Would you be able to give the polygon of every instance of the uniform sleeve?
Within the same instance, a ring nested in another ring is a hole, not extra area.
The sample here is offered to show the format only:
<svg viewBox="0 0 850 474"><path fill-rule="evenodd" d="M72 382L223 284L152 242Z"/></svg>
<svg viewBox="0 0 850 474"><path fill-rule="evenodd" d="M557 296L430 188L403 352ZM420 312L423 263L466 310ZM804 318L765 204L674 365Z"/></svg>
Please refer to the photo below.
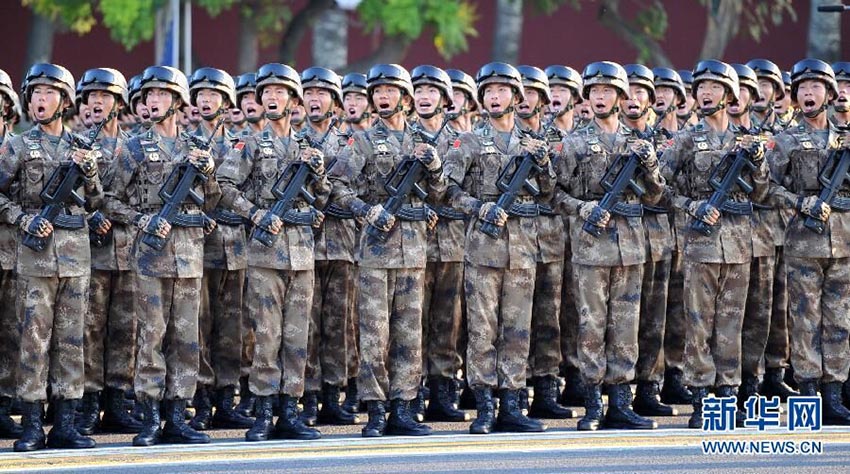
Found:
<svg viewBox="0 0 850 474"><path fill-rule="evenodd" d="M663 153L659 165L661 170L661 174L667 183L667 186L664 192L666 195L663 199L671 203L673 207L681 210L686 211L690 199L681 193L680 184L678 180L682 171L688 150L685 144L690 140L690 135L684 132L680 132L674 139L672 144Z"/></svg>
<svg viewBox="0 0 850 474"><path fill-rule="evenodd" d="M463 187L463 182L474 157L478 150L477 144L472 135L466 134L461 136L462 142L461 146L449 148L444 161L444 172L447 178L446 201L451 207L459 210L469 215L476 213L480 204L479 200L469 194Z"/></svg>
<svg viewBox="0 0 850 474"><path fill-rule="evenodd" d="M23 212L21 206L12 200L11 193L12 185L17 179L20 168L20 160L16 153L12 142L5 146L0 154L0 221L9 224L14 224L19 217Z"/></svg>
<svg viewBox="0 0 850 474"><path fill-rule="evenodd" d="M645 205L656 205L661 200L665 187L665 180L660 169L661 165L659 161L657 166L652 170L645 170L645 172L642 179L645 191L644 195L641 198L641 202ZM654 145L652 154L655 155Z"/></svg>
<svg viewBox="0 0 850 474"><path fill-rule="evenodd" d="M243 147L236 146L232 149L219 168L216 174L216 180L219 184L221 191L220 205L231 210L244 218L250 218L252 210L256 205L246 198L241 190L244 184L249 178L253 169L253 153L256 148L246 143Z"/></svg>
<svg viewBox="0 0 850 474"><path fill-rule="evenodd" d="M358 197L354 181L360 175L365 164L365 155L362 134L356 138L352 144L344 149L340 154L336 164L329 174L329 178L331 186L330 200L338 204L344 209L350 210L354 215L360 217L365 216L371 206Z"/></svg>
<svg viewBox="0 0 850 474"><path fill-rule="evenodd" d="M788 153L790 150L790 145L785 138L783 134L773 139L772 144L769 143L767 152L764 160L770 168L771 183L768 192L767 201L774 206L782 208L796 208L797 201L801 197L787 189L783 177L786 175L789 162Z"/></svg>
<svg viewBox="0 0 850 474"><path fill-rule="evenodd" d="M112 176L112 187L105 193L103 209L109 219L127 225L132 225L141 213L137 210L130 206L130 195L131 185L135 181L138 170L138 163L126 147L117 158L112 161L111 168L108 173Z"/></svg>
<svg viewBox="0 0 850 474"><path fill-rule="evenodd" d="M558 210L563 214L568 215L577 215L579 206L585 202L574 197L572 187L572 177L575 171L577 164L576 155L577 145L575 141L567 137L563 141L562 153L558 161L557 180L557 187L553 203Z"/></svg>

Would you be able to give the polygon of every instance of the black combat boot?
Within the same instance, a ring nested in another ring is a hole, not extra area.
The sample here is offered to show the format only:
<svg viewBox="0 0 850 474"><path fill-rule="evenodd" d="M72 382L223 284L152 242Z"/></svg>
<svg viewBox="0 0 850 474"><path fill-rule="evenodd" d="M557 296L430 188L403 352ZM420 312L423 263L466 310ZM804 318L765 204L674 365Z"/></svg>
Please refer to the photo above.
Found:
<svg viewBox="0 0 850 474"><path fill-rule="evenodd" d="M80 434L86 436L92 435L99 426L100 416L100 392L85 392L80 404L80 411L76 414L75 427Z"/></svg>
<svg viewBox="0 0 850 474"><path fill-rule="evenodd" d="M383 436L386 429L386 413L384 401L378 400L371 400L366 402L368 414L368 422L362 429L362 437L379 437Z"/></svg>
<svg viewBox="0 0 850 474"><path fill-rule="evenodd" d="M842 382L830 382L821 385L823 404L823 424L828 425L850 425L850 411L843 405L841 393L842 391Z"/></svg>
<svg viewBox="0 0 850 474"><path fill-rule="evenodd" d="M657 423L653 420L640 416L632 410L631 403L632 400L630 384L619 384L617 385L611 385L608 390L608 409L605 415L603 424L606 429L653 429L657 428Z"/></svg>
<svg viewBox="0 0 850 474"><path fill-rule="evenodd" d="M759 381L757 376L753 374L744 372L742 375L741 384L738 388L737 395L737 404L739 410L745 410L745 404L750 397L759 395Z"/></svg>
<svg viewBox="0 0 850 474"><path fill-rule="evenodd" d="M530 396L529 391L529 387L534 385L536 381L536 378L526 379L526 387L519 389L518 394L518 405L521 411L527 414L529 409L529 400Z"/></svg>
<svg viewBox="0 0 850 474"><path fill-rule="evenodd" d="M310 426L315 426L317 422L318 412L318 392L310 391L305 393L301 399L303 409L300 415L301 422L305 425ZM282 403L281 408L281 412L280 417L284 416L284 408Z"/></svg>
<svg viewBox="0 0 850 474"><path fill-rule="evenodd" d="M845 407L850 408L850 380L843 382L843 402Z"/></svg>
<svg viewBox="0 0 850 474"><path fill-rule="evenodd" d="M495 406L492 394L492 390L488 387L475 388L474 393L476 400L476 406L477 414L476 418L471 424L469 430L471 434L488 434L493 431L495 423Z"/></svg>
<svg viewBox="0 0 850 474"><path fill-rule="evenodd" d="M585 400L584 396L586 392L583 381L581 377L579 369L570 367L564 369L565 385L559 400L560 405L565 406L585 406Z"/></svg>
<svg viewBox="0 0 850 474"><path fill-rule="evenodd" d="M191 419L189 425L195 430L202 431L210 429L211 425L212 411L212 402L210 398L210 392L208 386L199 384L197 387L193 400L193 406L196 414Z"/></svg>
<svg viewBox="0 0 850 474"><path fill-rule="evenodd" d="M466 383L464 382L464 387L461 392L459 398L458 408L464 410L477 409L477 398L475 394L475 390Z"/></svg>
<svg viewBox="0 0 850 474"><path fill-rule="evenodd" d="M268 396L261 396L256 398L253 410L255 417L253 425L245 434L246 441L266 441L272 438L273 431L273 418L272 397Z"/></svg>
<svg viewBox="0 0 850 474"><path fill-rule="evenodd" d="M22 433L19 439L14 442L13 449L17 452L23 452L34 451L44 449L46 440L43 428L43 402L22 402L21 406L22 410Z"/></svg>
<svg viewBox="0 0 850 474"><path fill-rule="evenodd" d="M0 438L7 439L17 439L23 434L23 429L21 425L17 423L9 416L10 414L12 403L12 399L8 397L0 397Z"/></svg>
<svg viewBox="0 0 850 474"><path fill-rule="evenodd" d="M738 391L737 387L727 385L715 387L715 393L719 398L737 396ZM739 408L736 407L735 415L735 419L736 427L744 427L744 423L746 418L745 412Z"/></svg>
<svg viewBox="0 0 850 474"><path fill-rule="evenodd" d="M411 402L397 399L392 399L390 405L390 413L387 422L385 431L385 435L415 436L431 435L431 428L418 422L414 419L411 407Z"/></svg>
<svg viewBox="0 0 850 474"><path fill-rule="evenodd" d="M665 371L664 380L661 391L661 402L668 404L692 404L692 394L683 383L683 375L681 370L673 368Z"/></svg>
<svg viewBox="0 0 850 474"><path fill-rule="evenodd" d="M321 433L317 430L306 426L301 417L299 417L297 405L297 398L284 394L280 398L282 406L282 414L279 418L275 426L275 437L283 439L312 440L321 438Z"/></svg>
<svg viewBox="0 0 850 474"><path fill-rule="evenodd" d="M124 403L125 399L123 390L107 387L104 389L104 413L100 425L100 430L104 432L117 433L139 433L143 428L143 424L139 421L131 416L127 410ZM141 406L138 402L136 405Z"/></svg>
<svg viewBox="0 0 850 474"><path fill-rule="evenodd" d="M80 435L75 426L76 408L77 400L54 400L53 403L56 404L54 423L52 428L47 435L47 445L50 448L65 449L81 449L94 448L96 444L93 439Z"/></svg>
<svg viewBox="0 0 850 474"><path fill-rule="evenodd" d="M359 412L357 381L356 377L348 378L345 394L345 399L342 405L342 409L347 412L353 414Z"/></svg>
<svg viewBox="0 0 850 474"><path fill-rule="evenodd" d="M246 417L240 414L234 409L235 388L234 385L217 389L216 393L215 412L211 420L211 424L216 428L231 429L241 429L252 428L254 421L252 418Z"/></svg>
<svg viewBox="0 0 850 474"><path fill-rule="evenodd" d="M540 421L529 418L523 414L519 406L519 394L520 390L502 390L500 393L500 403L497 418L494 427L494 431L509 432L543 432L548 428Z"/></svg>
<svg viewBox="0 0 850 474"><path fill-rule="evenodd" d="M133 446L149 446L161 443L162 434L160 410L160 401L144 397L137 396L136 404L142 408L144 415L144 419L142 422L143 427L140 433L133 438Z"/></svg>
<svg viewBox="0 0 850 474"><path fill-rule="evenodd" d="M804 380L798 384L800 395L813 397L814 396L818 396L818 382L813 380Z"/></svg>
<svg viewBox="0 0 850 474"><path fill-rule="evenodd" d="M693 411L688 423L688 427L694 429L701 429L703 424L702 415L703 412L702 407L702 400L708 396L708 387L690 387L689 393L692 393L692 403Z"/></svg>
<svg viewBox="0 0 850 474"><path fill-rule="evenodd" d="M578 422L577 427L578 431L594 431L599 430L603 415L603 405L600 385L592 385L584 383L585 390L584 395L586 413L584 417Z"/></svg>
<svg viewBox="0 0 850 474"><path fill-rule="evenodd" d="M633 408L634 412L642 416L678 416L678 410L659 401L659 387L658 382L638 381L636 391L636 396L633 402Z"/></svg>
<svg viewBox="0 0 850 474"><path fill-rule="evenodd" d="M239 402L235 409L235 411L244 417L254 417L254 408L256 397L250 391L248 380L248 376L244 376L239 379L240 386L239 395Z"/></svg>
<svg viewBox="0 0 850 474"><path fill-rule="evenodd" d="M426 420L430 421L445 422L460 422L469 420L469 416L464 412L455 408L453 404L455 389L455 383L451 378L443 377L430 377L428 382L430 391L430 398L425 415Z"/></svg>
<svg viewBox="0 0 850 474"><path fill-rule="evenodd" d="M767 368L764 377L759 393L769 399L775 396L780 398L781 403L786 403L788 396L799 396L798 392L785 383L784 378L784 369L780 368Z"/></svg>
<svg viewBox="0 0 850 474"><path fill-rule="evenodd" d="M536 378L534 390L534 397L529 409L528 415L535 418L558 419L563 419L574 418L576 415L575 411L564 407L558 404L559 388L559 384L556 377L550 375Z"/></svg>
<svg viewBox="0 0 850 474"><path fill-rule="evenodd" d="M424 386L420 385L417 392L416 398L409 403L409 408L410 414L416 422L420 422L424 421L424 417L425 413L427 396L426 395L426 390Z"/></svg>
<svg viewBox="0 0 850 474"><path fill-rule="evenodd" d="M322 392L322 407L318 414L318 422L323 424L338 425L350 425L360 423L357 416L344 410L340 404L339 399L341 391L339 387L325 383Z"/></svg>
<svg viewBox="0 0 850 474"><path fill-rule="evenodd" d="M205 444L210 442L210 438L207 434L196 431L193 427L186 423L184 412L187 404L187 400L175 399L166 402L166 421L162 431L162 443L189 444Z"/></svg>

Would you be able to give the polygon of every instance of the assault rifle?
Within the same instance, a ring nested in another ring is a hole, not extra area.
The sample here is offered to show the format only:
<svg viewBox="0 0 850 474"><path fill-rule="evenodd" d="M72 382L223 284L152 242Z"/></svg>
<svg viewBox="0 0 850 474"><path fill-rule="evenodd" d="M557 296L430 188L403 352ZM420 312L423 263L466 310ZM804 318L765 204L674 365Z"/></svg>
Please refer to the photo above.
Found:
<svg viewBox="0 0 850 474"><path fill-rule="evenodd" d="M308 204L312 205L316 199L307 188L311 181L315 179L315 174L309 164L298 161L288 165L272 187L271 192L277 199L261 222L253 230L252 237L267 247L272 247L277 239L277 235L265 230L271 223L272 215L298 225L312 225L312 213L302 212L297 212L308 216L302 218L296 217L291 219L285 215L292 210L296 199L302 196Z"/></svg>
<svg viewBox="0 0 850 474"><path fill-rule="evenodd" d="M56 223L57 218L62 214L67 204L76 204L84 207L85 199L75 191L84 184L84 175L77 162L69 161L61 164L54 170L40 193L40 197L44 205L38 215L52 224ZM91 140L87 140L75 134L70 135L71 144L74 149L91 150L106 122L105 120L98 124ZM26 232L22 240L22 244L39 253L44 250L51 237L38 237Z"/></svg>
<svg viewBox="0 0 850 474"><path fill-rule="evenodd" d="M209 179L193 165L187 162L181 162L174 167L158 193L164 204L161 210L156 214L155 218L162 219L174 226L182 205L188 198L198 206L203 206L205 198L193 189L197 182L204 183ZM209 151L216 134L225 120L221 118L208 139L204 140L196 135L183 133L182 137L196 147L204 151ZM162 250L167 242L169 235L162 237L144 232L142 238L142 242L157 250Z"/></svg>
<svg viewBox="0 0 850 474"><path fill-rule="evenodd" d="M850 148L844 147L832 151L825 165L822 169L818 178L823 187L818 197L822 201L828 205L833 205L843 184L850 178ZM824 232L826 222L822 220L809 216L804 222L804 226L820 235ZM833 162L837 164L829 171L829 165Z"/></svg>
<svg viewBox="0 0 850 474"><path fill-rule="evenodd" d="M590 219L584 222L581 229L597 238L601 235L603 228L595 225L590 221L598 221L601 217L603 211L610 213L616 213L618 205L621 205L622 196L629 188L640 198L646 191L636 180L640 165L640 157L634 152L627 155L621 153L608 168L600 181L600 186L606 191L598 205L592 212Z"/></svg>
<svg viewBox="0 0 850 474"><path fill-rule="evenodd" d="M708 181L714 191L706 203L720 211L729 203L729 199L736 187L746 194L752 193L753 188L744 178L744 172L753 171L757 168L750 159L750 152L742 147L735 152L727 153L719 163L713 169ZM706 236L711 236L717 224L710 225L700 219L694 219L691 225L691 229L701 233Z"/></svg>
<svg viewBox="0 0 850 474"><path fill-rule="evenodd" d="M419 185L420 181L426 177L427 171L424 164L418 159L407 155L398 164L388 177L384 187L389 196L383 205L385 211L395 216L402 210L403 205L411 194L415 194L420 199L424 201L427 197L427 192ZM423 143L434 146L449 121L446 117L434 136L428 136L422 129L414 128L414 140L419 143ZM387 241L389 234L392 230L384 231L368 223L365 230L367 235L383 243Z"/></svg>
<svg viewBox="0 0 850 474"><path fill-rule="evenodd" d="M507 213L513 205L522 190L526 189L533 197L539 195L540 189L530 180L532 172L541 172L542 168L538 166L535 158L529 153L512 157L507 165L500 174L497 180L496 186L502 193L495 204ZM504 227L488 222L481 222L480 231L495 239L500 237Z"/></svg>

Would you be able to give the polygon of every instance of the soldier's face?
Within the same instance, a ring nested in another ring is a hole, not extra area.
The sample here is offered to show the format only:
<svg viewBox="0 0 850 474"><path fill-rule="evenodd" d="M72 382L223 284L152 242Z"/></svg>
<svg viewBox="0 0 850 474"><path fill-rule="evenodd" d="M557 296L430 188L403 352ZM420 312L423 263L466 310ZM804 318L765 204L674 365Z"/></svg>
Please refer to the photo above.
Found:
<svg viewBox="0 0 850 474"><path fill-rule="evenodd" d="M331 94L327 89L311 87L304 90L304 103L307 115L312 118L320 118L331 109L333 102Z"/></svg>
<svg viewBox="0 0 850 474"><path fill-rule="evenodd" d="M147 90L144 99L144 104L146 105L149 112L149 117L154 120L162 118L173 105L174 99L172 92L168 90L159 88L152 88Z"/></svg>
<svg viewBox="0 0 850 474"><path fill-rule="evenodd" d="M402 98L402 93L401 89L395 86L384 84L374 87L372 94L372 101L378 113L391 111L399 104Z"/></svg>
<svg viewBox="0 0 850 474"><path fill-rule="evenodd" d="M134 115L144 122L148 121L150 118L150 114L149 110L145 104L141 101L137 101L136 104L135 111Z"/></svg>
<svg viewBox="0 0 850 474"><path fill-rule="evenodd" d="M766 107L771 100L772 102L775 98L775 93L774 84L770 81L766 79L759 79L758 84L759 89L760 93L760 98L755 98L753 105Z"/></svg>
<svg viewBox="0 0 850 474"><path fill-rule="evenodd" d="M276 114L284 113L283 112L289 104L291 96L288 88L282 85L276 84L272 84L263 88L261 95L263 106L267 113Z"/></svg>
<svg viewBox="0 0 850 474"><path fill-rule="evenodd" d="M193 109L199 112L201 118L205 120L212 120L216 117L216 113L220 110L223 105L224 99L222 94L218 91L211 89L202 89L198 91L195 101L198 107L193 107Z"/></svg>
<svg viewBox="0 0 850 474"><path fill-rule="evenodd" d="M448 106L446 110L451 113L457 113L466 106L467 97L465 92L461 90L457 89L453 89L452 94L453 101L452 105Z"/></svg>
<svg viewBox="0 0 850 474"><path fill-rule="evenodd" d="M344 95L343 103L345 116L350 120L357 120L366 112L369 106L368 100L366 95L357 93L350 92Z"/></svg>
<svg viewBox="0 0 850 474"><path fill-rule="evenodd" d="M838 81L838 96L834 102L834 109L838 112L846 112L850 111L850 81Z"/></svg>
<svg viewBox="0 0 850 474"><path fill-rule="evenodd" d="M676 101L676 92L672 87L661 86L656 88L656 101L654 105L654 109L658 114L662 113Z"/></svg>
<svg viewBox="0 0 850 474"><path fill-rule="evenodd" d="M602 84L596 84L591 86L588 95L591 108L594 114L604 114L610 112L618 100L618 90L610 85Z"/></svg>
<svg viewBox="0 0 850 474"><path fill-rule="evenodd" d="M635 85L629 85L629 96L620 100L620 107L627 118L634 119L638 119L643 115L649 106L649 101L650 97L649 92L646 88Z"/></svg>
<svg viewBox="0 0 850 474"><path fill-rule="evenodd" d="M305 108L301 105L296 105L291 108L291 113L290 111L291 118L290 122L294 125L300 125L306 119Z"/></svg>
<svg viewBox="0 0 850 474"><path fill-rule="evenodd" d="M581 118L584 120L589 120L593 115L592 108L588 99L576 104L576 109L579 116Z"/></svg>
<svg viewBox="0 0 850 474"><path fill-rule="evenodd" d="M532 88L525 88L525 100L517 106L518 111L525 113L532 113L533 110L540 105L541 101L540 91Z"/></svg>
<svg viewBox="0 0 850 474"><path fill-rule="evenodd" d="M242 95L241 98L240 108L245 117L250 120L258 120L262 117L263 109L256 101L255 93L251 92Z"/></svg>
<svg viewBox="0 0 850 474"><path fill-rule="evenodd" d="M822 81L812 79L802 80L797 89L796 101L803 113L812 113L821 107L827 101L827 87Z"/></svg>
<svg viewBox="0 0 850 474"><path fill-rule="evenodd" d="M790 90L786 90L783 99L777 100L774 105L774 111L780 115L784 115L792 105L791 94Z"/></svg>
<svg viewBox="0 0 850 474"><path fill-rule="evenodd" d="M698 83L696 94L698 107L706 110L718 106L726 97L726 88L722 83L711 80L705 80Z"/></svg>
<svg viewBox="0 0 850 474"><path fill-rule="evenodd" d="M686 90L685 102L677 106L677 115L685 116L691 111L693 110L696 102L696 100L690 92L689 90Z"/></svg>
<svg viewBox="0 0 850 474"><path fill-rule="evenodd" d="M558 113L568 106L572 99L572 90L568 87L561 85L552 85L550 89L552 100L549 106L550 113Z"/></svg>
<svg viewBox="0 0 850 474"><path fill-rule="evenodd" d="M415 109L418 114L429 114L434 113L436 109L444 104L441 91L436 86L425 84L414 87L414 105Z"/></svg>
<svg viewBox="0 0 850 474"><path fill-rule="evenodd" d="M483 105L486 110L491 113L496 113L505 111L508 107L512 105L514 101L514 90L509 84L494 83L485 85L483 96Z"/></svg>
<svg viewBox="0 0 850 474"><path fill-rule="evenodd" d="M29 110L34 119L39 120L47 120L56 112L63 102L63 96L58 88L46 85L40 84L34 87L32 92L29 106Z"/></svg>
<svg viewBox="0 0 850 474"><path fill-rule="evenodd" d="M236 124L241 124L245 120L245 116L239 108L230 108L229 112L231 123Z"/></svg>
<svg viewBox="0 0 850 474"><path fill-rule="evenodd" d="M106 118L116 105L116 100L114 94L104 91L96 90L88 93L87 98L87 104L91 114L91 120L95 123L99 123L106 119Z"/></svg>
<svg viewBox="0 0 850 474"><path fill-rule="evenodd" d="M740 114L745 112L746 108L750 103L752 97L751 90L747 87L740 87L739 92L739 101L732 101L729 105L729 112L733 114Z"/></svg>

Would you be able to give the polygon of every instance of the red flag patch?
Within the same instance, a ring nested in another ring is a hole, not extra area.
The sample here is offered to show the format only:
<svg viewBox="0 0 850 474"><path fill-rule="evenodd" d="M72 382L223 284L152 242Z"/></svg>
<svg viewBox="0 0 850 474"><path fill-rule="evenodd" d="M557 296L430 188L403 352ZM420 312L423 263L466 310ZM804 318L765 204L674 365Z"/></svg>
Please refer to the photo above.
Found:
<svg viewBox="0 0 850 474"><path fill-rule="evenodd" d="M456 139L453 144L453 148L458 149L460 147L461 143L460 139Z"/></svg>
<svg viewBox="0 0 850 474"><path fill-rule="evenodd" d="M244 146L244 142L241 142L241 141L234 145L234 149L237 151L241 152L243 150Z"/></svg>
<svg viewBox="0 0 850 474"><path fill-rule="evenodd" d="M353 144L354 142L354 140L353 136L348 138L347 146L349 146Z"/></svg>

